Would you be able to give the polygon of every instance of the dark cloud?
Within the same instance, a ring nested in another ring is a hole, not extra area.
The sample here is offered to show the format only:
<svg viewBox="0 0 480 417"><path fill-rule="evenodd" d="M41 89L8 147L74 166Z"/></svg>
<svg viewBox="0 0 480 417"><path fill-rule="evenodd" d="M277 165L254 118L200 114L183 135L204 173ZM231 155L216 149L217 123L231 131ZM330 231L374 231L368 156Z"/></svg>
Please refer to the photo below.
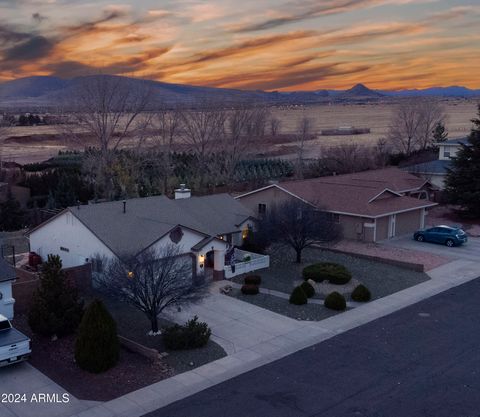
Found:
<svg viewBox="0 0 480 417"><path fill-rule="evenodd" d="M258 22L236 25L232 25L229 30L236 33L240 33L267 30L288 24L314 18L320 16L336 14L359 8L366 7L377 4L381 4L381 0L327 0L323 1L308 1L285 4L279 10L280 17L271 18Z"/></svg>
<svg viewBox="0 0 480 417"><path fill-rule="evenodd" d="M20 42L30 38L31 36L30 34L22 32L17 31L8 27L9 26L2 26L0 23L0 45L3 45L11 43Z"/></svg>
<svg viewBox="0 0 480 417"><path fill-rule="evenodd" d="M42 58L49 55L55 46L53 42L42 36L32 36L31 38L14 46L3 51L3 60L23 61L37 59Z"/></svg>
<svg viewBox="0 0 480 417"><path fill-rule="evenodd" d="M44 22L43 21L48 19L47 17L40 14L40 13L37 12L32 14L32 18L35 22L40 23Z"/></svg>

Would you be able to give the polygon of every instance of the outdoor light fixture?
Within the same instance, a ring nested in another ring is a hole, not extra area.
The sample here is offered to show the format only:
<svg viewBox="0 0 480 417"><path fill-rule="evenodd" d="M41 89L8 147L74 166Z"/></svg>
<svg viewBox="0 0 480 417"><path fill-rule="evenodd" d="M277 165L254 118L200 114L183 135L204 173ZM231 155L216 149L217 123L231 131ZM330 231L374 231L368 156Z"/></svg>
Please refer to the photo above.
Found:
<svg viewBox="0 0 480 417"><path fill-rule="evenodd" d="M134 277L134 273L133 271L129 271L127 274L127 276L130 280L131 279Z"/></svg>
<svg viewBox="0 0 480 417"><path fill-rule="evenodd" d="M205 255L199 255L199 264L200 268L203 268L204 266L205 259Z"/></svg>

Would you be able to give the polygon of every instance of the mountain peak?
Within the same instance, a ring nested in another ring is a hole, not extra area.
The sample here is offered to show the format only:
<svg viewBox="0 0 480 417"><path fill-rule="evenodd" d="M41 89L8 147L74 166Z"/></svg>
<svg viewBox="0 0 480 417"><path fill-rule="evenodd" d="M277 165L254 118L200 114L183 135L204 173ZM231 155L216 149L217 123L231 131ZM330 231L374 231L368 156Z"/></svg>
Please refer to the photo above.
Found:
<svg viewBox="0 0 480 417"><path fill-rule="evenodd" d="M363 84L362 83L358 83L350 89L345 91L344 95L350 96L365 97L380 97L384 95L380 93L370 89Z"/></svg>

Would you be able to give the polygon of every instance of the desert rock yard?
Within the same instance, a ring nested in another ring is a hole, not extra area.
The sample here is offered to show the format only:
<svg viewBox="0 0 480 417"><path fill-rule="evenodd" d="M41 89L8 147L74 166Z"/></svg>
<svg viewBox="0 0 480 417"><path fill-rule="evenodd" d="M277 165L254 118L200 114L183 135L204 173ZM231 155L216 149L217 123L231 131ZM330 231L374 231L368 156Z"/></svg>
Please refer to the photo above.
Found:
<svg viewBox="0 0 480 417"><path fill-rule="evenodd" d="M372 299L377 299L429 280L428 274L371 260L315 248L304 249L301 265L293 262L293 253L284 249L279 249L271 253L271 267L257 272L261 277L261 283L260 288L276 291L283 294L276 295L261 293L254 295L244 295L239 288L233 288L229 295L295 319L304 320L321 320L338 313L323 306L324 294L318 292L305 305L291 305L285 295L292 293L293 288L303 282L302 275L303 268L314 263L323 262L329 262L343 265L351 272L353 283L365 285L371 292ZM353 286L348 284L344 286L321 284L329 287L326 291L334 291L336 286L339 292L343 293L347 301L347 307L353 304L349 299ZM237 284L243 284L244 276L238 276L232 280Z"/></svg>

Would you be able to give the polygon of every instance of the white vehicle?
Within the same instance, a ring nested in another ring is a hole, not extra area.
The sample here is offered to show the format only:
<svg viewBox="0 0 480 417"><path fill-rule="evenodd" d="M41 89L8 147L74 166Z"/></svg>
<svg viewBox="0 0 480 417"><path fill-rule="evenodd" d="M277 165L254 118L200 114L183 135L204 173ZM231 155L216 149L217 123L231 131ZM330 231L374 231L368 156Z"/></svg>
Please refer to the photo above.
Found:
<svg viewBox="0 0 480 417"><path fill-rule="evenodd" d="M13 328L9 320L4 316L0 314L0 367L5 366L26 360L30 357L31 352L31 348L30 346L31 342L29 338L17 330Z"/></svg>

